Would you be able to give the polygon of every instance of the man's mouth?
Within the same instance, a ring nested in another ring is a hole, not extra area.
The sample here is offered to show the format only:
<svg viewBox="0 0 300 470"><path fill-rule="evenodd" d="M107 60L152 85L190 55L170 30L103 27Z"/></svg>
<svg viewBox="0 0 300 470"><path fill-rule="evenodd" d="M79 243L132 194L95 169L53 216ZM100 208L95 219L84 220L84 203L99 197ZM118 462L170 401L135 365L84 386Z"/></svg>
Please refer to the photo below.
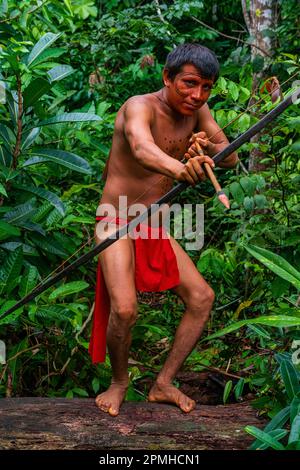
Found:
<svg viewBox="0 0 300 470"><path fill-rule="evenodd" d="M201 104L195 105L188 103L184 103L187 108L195 111L196 110L201 109L199 108L203 105Z"/></svg>

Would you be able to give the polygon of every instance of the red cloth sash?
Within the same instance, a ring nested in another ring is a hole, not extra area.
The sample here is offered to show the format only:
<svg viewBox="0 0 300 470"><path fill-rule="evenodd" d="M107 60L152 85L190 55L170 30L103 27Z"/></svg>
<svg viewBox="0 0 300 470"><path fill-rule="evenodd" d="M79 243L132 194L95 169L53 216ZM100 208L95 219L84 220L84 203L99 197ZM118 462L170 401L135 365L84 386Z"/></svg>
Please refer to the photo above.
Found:
<svg viewBox="0 0 300 470"><path fill-rule="evenodd" d="M173 250L169 239L164 228L162 227L153 228L145 224L139 224L134 231L135 263L135 286L138 291L153 292L167 290L179 285L179 273L175 254ZM100 260L98 260L97 274L96 279L95 303L93 315L93 325L89 347L89 351L93 363L104 362L106 354L106 334L110 310L110 301L101 267ZM121 225L126 224L127 220L119 218L96 217L96 221L103 220Z"/></svg>

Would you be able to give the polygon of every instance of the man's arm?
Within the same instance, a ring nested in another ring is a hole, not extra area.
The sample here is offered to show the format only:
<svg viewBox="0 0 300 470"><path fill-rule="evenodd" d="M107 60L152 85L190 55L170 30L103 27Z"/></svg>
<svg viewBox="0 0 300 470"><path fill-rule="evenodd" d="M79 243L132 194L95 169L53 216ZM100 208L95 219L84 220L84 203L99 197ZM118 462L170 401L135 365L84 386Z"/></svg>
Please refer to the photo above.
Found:
<svg viewBox="0 0 300 470"><path fill-rule="evenodd" d="M206 133L208 139L210 143L205 147L204 145L204 150L209 156L213 156L228 146L229 142L227 138L212 116L209 109L207 103L201 107L199 111L198 126L201 131ZM218 164L219 167L226 168L231 168L235 166L239 160L236 152L234 152L228 156L228 157ZM197 134L193 135L197 137ZM199 137L201 138L201 134Z"/></svg>
<svg viewBox="0 0 300 470"><path fill-rule="evenodd" d="M157 172L180 181L186 181L193 185L200 179L204 179L205 177L201 164L205 162L209 163L213 168L214 164L212 159L206 156L197 157L186 164L182 163L164 152L156 145L151 132L151 123L153 116L151 107L144 97L133 97L126 103L124 111L124 134L130 146L133 157L145 168L152 171Z"/></svg>

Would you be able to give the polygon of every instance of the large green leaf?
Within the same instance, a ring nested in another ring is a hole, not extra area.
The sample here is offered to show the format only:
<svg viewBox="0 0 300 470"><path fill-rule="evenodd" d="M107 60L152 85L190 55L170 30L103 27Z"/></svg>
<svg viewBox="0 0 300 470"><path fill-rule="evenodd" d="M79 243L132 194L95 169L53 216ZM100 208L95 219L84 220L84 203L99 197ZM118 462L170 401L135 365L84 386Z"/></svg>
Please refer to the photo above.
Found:
<svg viewBox="0 0 300 470"><path fill-rule="evenodd" d="M51 82L51 83L61 80L75 72L75 71L71 66L67 65L59 65L54 67L50 70L47 73Z"/></svg>
<svg viewBox="0 0 300 470"><path fill-rule="evenodd" d="M31 145L35 140L39 134L41 130L40 128L33 128L28 132L24 133L22 138L21 149L24 150L31 146Z"/></svg>
<svg viewBox="0 0 300 470"><path fill-rule="evenodd" d="M20 308L15 311L2 319L1 318L2 314L12 307L17 303L17 300L8 300L1 306L0 313L0 325L10 324L14 322L20 315L22 313L23 307Z"/></svg>
<svg viewBox="0 0 300 470"><path fill-rule="evenodd" d="M51 88L51 83L47 80L41 77L38 77L31 82L24 91L23 97L24 99L24 106L25 108L29 107L33 105L37 102L39 98L49 91Z"/></svg>
<svg viewBox="0 0 300 470"><path fill-rule="evenodd" d="M61 34L61 33L54 34L52 33L46 33L35 45L29 55L27 59L27 64L28 68L31 64L33 64L36 59L52 44L54 43Z"/></svg>
<svg viewBox="0 0 300 470"><path fill-rule="evenodd" d="M290 407L290 422L294 422L293 421L296 415L300 413L300 397L296 396L295 396L292 401Z"/></svg>
<svg viewBox="0 0 300 470"><path fill-rule="evenodd" d="M20 236L21 233L19 229L8 223L2 220L0 222L0 240L3 240L12 236Z"/></svg>
<svg viewBox="0 0 300 470"><path fill-rule="evenodd" d="M19 293L20 297L23 297L33 290L33 289L37 283L37 278L38 280L39 274L37 269L35 266L29 265L25 273L22 277L20 285Z"/></svg>
<svg viewBox="0 0 300 470"><path fill-rule="evenodd" d="M287 406L279 411L272 419L267 425L264 429L264 432L270 433L272 431L283 427L289 419L290 413L290 406ZM260 449L261 445L261 441L260 440L256 440L251 444L250 449L251 450L255 450L259 447Z"/></svg>
<svg viewBox="0 0 300 470"><path fill-rule="evenodd" d="M264 249L260 247L249 245L250 246L242 245L248 252L276 274L282 278L288 281L298 289L300 289L300 272L295 269L290 263L280 256L268 250Z"/></svg>
<svg viewBox="0 0 300 470"><path fill-rule="evenodd" d="M52 292L49 296L49 300L54 300L58 297L64 297L72 294L77 293L88 288L89 284L83 281L73 281L75 282L70 282L64 285L59 287Z"/></svg>
<svg viewBox="0 0 300 470"><path fill-rule="evenodd" d="M36 58L32 64L32 67L36 67L40 64L46 61L49 61L49 59L57 58L64 54L67 50L64 48L53 48L49 49L46 49Z"/></svg>
<svg viewBox="0 0 300 470"><path fill-rule="evenodd" d="M14 125L17 125L18 113L18 96L16 91L14 91L6 90L6 102L8 106L11 118L12 121Z"/></svg>
<svg viewBox="0 0 300 470"><path fill-rule="evenodd" d="M0 295L4 292L9 293L13 287L13 283L19 275L22 267L23 254L20 248L14 252L9 255L0 270Z"/></svg>
<svg viewBox="0 0 300 470"><path fill-rule="evenodd" d="M64 113L59 115L58 115L48 119L39 122L33 127L39 127L47 125L51 125L59 123L76 122L100 121L103 119L101 118L95 114L89 113Z"/></svg>
<svg viewBox="0 0 300 470"><path fill-rule="evenodd" d="M13 209L5 214L3 218L5 222L8 222L14 225L18 225L25 220L28 220L36 210L36 209L32 204L32 200L30 200L23 204L17 206Z"/></svg>
<svg viewBox="0 0 300 470"><path fill-rule="evenodd" d="M2 139L3 143L9 152L10 151L11 151L13 146L15 145L16 139L15 135L14 134L9 127L6 126L2 124L0 124L0 138Z"/></svg>
<svg viewBox="0 0 300 470"><path fill-rule="evenodd" d="M8 151L5 147L0 145L0 161L2 166L5 166L10 168L12 163L12 153Z"/></svg>
<svg viewBox="0 0 300 470"><path fill-rule="evenodd" d="M291 444L289 443L300 441L300 414L297 414L294 419L292 423L289 438L288 443Z"/></svg>
<svg viewBox="0 0 300 470"><path fill-rule="evenodd" d="M282 328L282 327L286 327L299 326L300 324L300 318L291 316L279 315L271 315L269 316L262 316L252 319L247 319L236 322L221 330L220 330L213 334L206 337L202 341L210 340L224 335L232 332L246 325L251 324L262 324L266 326Z"/></svg>
<svg viewBox="0 0 300 470"><path fill-rule="evenodd" d="M44 237L36 233L30 235L30 237L33 243L38 247L44 251L48 253L57 255L63 258L64 258L69 255L68 254L56 241L48 237L48 239L45 235Z"/></svg>
<svg viewBox="0 0 300 470"><path fill-rule="evenodd" d="M0 183L0 194L4 195L4 196L8 197L6 190L6 188L2 185L4 184Z"/></svg>
<svg viewBox="0 0 300 470"><path fill-rule="evenodd" d="M291 400L295 397L300 390L299 380L298 379L297 374L293 366L289 361L285 360L283 360L280 364L280 370L283 381L284 382L286 391L289 398Z"/></svg>
<svg viewBox="0 0 300 470"><path fill-rule="evenodd" d="M49 202L63 215L65 214L65 209L64 205L58 196L51 192L43 188L32 186L28 186L17 184L13 184L14 188L21 190L26 192L26 191L36 195L44 199Z"/></svg>
<svg viewBox="0 0 300 470"><path fill-rule="evenodd" d="M36 164L43 163L52 162L70 169L77 172L87 174L91 174L91 170L89 165L86 160L79 156L73 153L61 150L53 149L42 149L40 150L35 150L31 153L32 157L23 163L22 167L24 167Z"/></svg>
<svg viewBox="0 0 300 470"><path fill-rule="evenodd" d="M16 242L8 242L2 243L1 242L0 247L8 251L14 251L18 248L21 247L23 254L33 256L39 256L39 254L37 250L33 247L30 245L20 242Z"/></svg>
<svg viewBox="0 0 300 470"><path fill-rule="evenodd" d="M254 426L246 426L244 430L262 442L262 443L266 444L276 450L284 450L284 446L273 437L271 436L267 433L259 429Z"/></svg>

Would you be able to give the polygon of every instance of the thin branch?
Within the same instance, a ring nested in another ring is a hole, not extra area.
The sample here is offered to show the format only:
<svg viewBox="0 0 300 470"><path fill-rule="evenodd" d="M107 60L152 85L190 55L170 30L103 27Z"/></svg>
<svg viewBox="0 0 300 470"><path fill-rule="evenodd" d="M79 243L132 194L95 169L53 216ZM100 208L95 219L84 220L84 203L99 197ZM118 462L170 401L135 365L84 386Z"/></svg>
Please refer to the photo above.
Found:
<svg viewBox="0 0 300 470"><path fill-rule="evenodd" d="M272 56L267 52L263 49L256 45L250 42L246 41L243 40L234 36L231 36L221 32L212 27L193 16L191 16L191 18L203 26L215 32L220 35L229 39L232 39L238 42L240 42L252 47L254 47L261 51L263 54L271 58Z"/></svg>

